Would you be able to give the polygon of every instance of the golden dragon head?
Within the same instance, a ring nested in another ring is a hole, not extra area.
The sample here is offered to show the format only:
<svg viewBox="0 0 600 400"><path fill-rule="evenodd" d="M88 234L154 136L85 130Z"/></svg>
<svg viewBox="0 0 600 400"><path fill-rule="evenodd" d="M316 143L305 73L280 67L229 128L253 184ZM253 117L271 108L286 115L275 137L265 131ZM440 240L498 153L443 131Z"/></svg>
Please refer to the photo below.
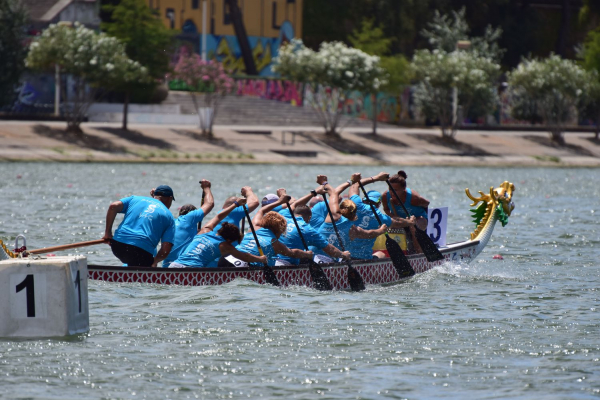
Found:
<svg viewBox="0 0 600 400"><path fill-rule="evenodd" d="M479 191L480 197L474 197L467 187L466 194L473 202L471 205L472 207L477 206L478 203L483 202L480 206L472 210L474 221L477 226L476 230L470 235L473 240L482 230L497 210L497 215L503 226L505 226L515 206L512 200L515 187L512 183L505 181L497 188L490 187L489 195Z"/></svg>

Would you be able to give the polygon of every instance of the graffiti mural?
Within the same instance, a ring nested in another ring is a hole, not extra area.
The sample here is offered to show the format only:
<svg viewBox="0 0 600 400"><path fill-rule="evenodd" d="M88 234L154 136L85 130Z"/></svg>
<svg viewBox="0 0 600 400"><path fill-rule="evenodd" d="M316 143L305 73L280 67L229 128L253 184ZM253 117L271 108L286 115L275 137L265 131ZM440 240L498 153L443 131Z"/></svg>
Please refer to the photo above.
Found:
<svg viewBox="0 0 600 400"><path fill-rule="evenodd" d="M301 93L302 93L302 84L286 80L251 79L239 79L236 81L237 87L237 96L243 96L258 97L266 99L276 100L282 102L289 103L295 106L302 106L303 104Z"/></svg>
<svg viewBox="0 0 600 400"><path fill-rule="evenodd" d="M344 114L357 118L366 119L371 119L373 114L373 95L367 95L356 91L351 93L344 106ZM380 92L375 97L376 104L377 120L381 122L392 123L397 123L399 116L398 101L396 97Z"/></svg>
<svg viewBox="0 0 600 400"><path fill-rule="evenodd" d="M248 39L252 50L255 63L260 76L267 77L272 77L276 75L272 70L272 64L273 60L278 54L280 47L294 38L294 30L292 25L288 20L282 24L278 38L270 38L253 36L249 36ZM215 59L223 63L225 68L236 74L241 74L245 73L245 66L241 54L241 50L236 36L232 35L207 35L207 54L210 59ZM201 34L199 38L200 44L199 50L202 51L201 46Z"/></svg>

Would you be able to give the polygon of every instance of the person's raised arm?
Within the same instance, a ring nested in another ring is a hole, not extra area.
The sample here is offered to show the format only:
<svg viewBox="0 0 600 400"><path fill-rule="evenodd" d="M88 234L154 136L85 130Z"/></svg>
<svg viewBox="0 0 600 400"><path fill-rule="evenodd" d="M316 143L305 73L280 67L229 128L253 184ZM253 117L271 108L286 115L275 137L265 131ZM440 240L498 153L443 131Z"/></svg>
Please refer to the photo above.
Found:
<svg viewBox="0 0 600 400"><path fill-rule="evenodd" d="M339 208L339 195L327 181L327 176L323 175L317 175L317 183L323 187L327 194L329 194L329 198L328 202L331 213L334 219L333 222L328 212L325 222L331 223L340 219L341 215Z"/></svg>
<svg viewBox="0 0 600 400"><path fill-rule="evenodd" d="M102 239L107 241L113 238L112 229L116 216L119 212L123 210L124 204L120 201L116 201L111 203L107 211L105 229L105 233Z"/></svg>
<svg viewBox="0 0 600 400"><path fill-rule="evenodd" d="M354 195L360 195L360 186L357 184L359 180L362 185L365 186L373 183L379 181L385 181L389 178L389 174L385 172L381 172L374 176L363 178L360 173L353 174L350 180L352 183L349 193L349 197L352 197Z"/></svg>
<svg viewBox="0 0 600 400"><path fill-rule="evenodd" d="M256 228L256 226L261 227L262 223L263 216L267 213L271 211L278 206L282 205L288 202L292 198L288 195L282 195L278 200L272 203L262 207L258 210L252 221L252 222Z"/></svg>
<svg viewBox="0 0 600 400"><path fill-rule="evenodd" d="M240 206L246 204L246 198L237 198L235 202L231 204L227 207L223 209L202 228L198 233L200 234L207 233L213 230L224 218L228 216L231 211Z"/></svg>
<svg viewBox="0 0 600 400"><path fill-rule="evenodd" d="M211 190L211 182L205 179L204 179L199 182L203 191L204 199L204 203L201 207L205 215L211 212L214 207L214 199Z"/></svg>
<svg viewBox="0 0 600 400"><path fill-rule="evenodd" d="M249 213L252 213L259 205L259 200L255 193L253 192L251 187L250 186L246 186L241 189L241 195L247 199L247 206Z"/></svg>

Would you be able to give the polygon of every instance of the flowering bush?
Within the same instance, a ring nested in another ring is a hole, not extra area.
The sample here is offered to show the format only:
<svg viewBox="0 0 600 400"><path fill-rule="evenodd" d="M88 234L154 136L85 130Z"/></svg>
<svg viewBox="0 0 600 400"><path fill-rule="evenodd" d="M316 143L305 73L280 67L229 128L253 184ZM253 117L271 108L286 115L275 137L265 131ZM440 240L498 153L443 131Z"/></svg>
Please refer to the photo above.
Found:
<svg viewBox="0 0 600 400"><path fill-rule="evenodd" d="M183 53L175 66L173 77L186 83L190 90L190 94L194 103L199 119L200 127L204 133L212 136L212 131L213 123L217 113L220 100L224 96L232 91L234 87L234 81L231 77L225 70L222 63L212 60L204 62L198 54L193 54ZM198 92L203 93L202 99L204 108L208 112L202 112L196 96Z"/></svg>
<svg viewBox="0 0 600 400"><path fill-rule="evenodd" d="M36 70L53 70L56 64L60 67L60 71L71 76L74 82L73 98L64 110L69 130L81 132L79 126L95 98L98 88L114 87L120 84L146 79L147 73L146 69L136 62L129 59L126 55L124 45L117 39L89 29L76 22L73 28L63 25L52 25L31 43L28 55L25 61L27 67ZM66 98L66 91L63 87L63 98Z"/></svg>
<svg viewBox="0 0 600 400"><path fill-rule="evenodd" d="M367 93L373 93L386 83L385 72L380 66L380 57L370 55L360 50L349 47L340 42L322 43L318 52L305 47L301 40L294 40L280 49L279 56L274 59L274 71L289 79L313 85L312 90L313 96L307 99L319 115L327 133L335 134L339 119L348 94L352 91L359 91Z"/></svg>
<svg viewBox="0 0 600 400"><path fill-rule="evenodd" d="M592 84L597 78L592 74L587 72L573 61L564 59L557 55L552 55L545 60L526 60L520 63L516 69L510 73L508 81L511 93L516 100L512 107L514 116L522 116L533 109L541 116L546 124L550 127L552 140L562 144L564 140L562 134L564 124L575 116L577 106L586 101L592 89Z"/></svg>
<svg viewBox="0 0 600 400"><path fill-rule="evenodd" d="M453 101L454 91L456 90L457 103L461 106L465 115L476 101L478 108L484 112L492 111L498 103L498 98L495 83L500 73L500 66L490 58L481 56L475 53L462 51L456 51L449 53L439 50L420 50L414 56L412 66L415 79L419 81L415 93L415 104L428 118L439 119L443 137L454 137L459 122L458 118L454 118Z"/></svg>

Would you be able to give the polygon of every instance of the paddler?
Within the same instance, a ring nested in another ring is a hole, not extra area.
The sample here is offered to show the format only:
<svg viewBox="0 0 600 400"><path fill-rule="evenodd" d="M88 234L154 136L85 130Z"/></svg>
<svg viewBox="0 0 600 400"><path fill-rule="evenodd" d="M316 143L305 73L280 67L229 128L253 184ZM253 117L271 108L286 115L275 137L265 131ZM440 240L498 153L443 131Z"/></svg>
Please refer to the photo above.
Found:
<svg viewBox="0 0 600 400"><path fill-rule="evenodd" d="M312 251L305 251L298 249L290 249L278 240L286 232L287 224L285 218L272 210L290 201L291 197L286 195L280 197L277 201L260 208L253 220L255 222L256 234L262 250L267 257L269 266L275 265L275 256L278 254L287 256L293 258L303 258L312 259L313 255ZM241 251L253 254L258 256L259 252L253 235L250 231L244 237L242 241L236 248ZM230 256L219 259L219 266L242 266L246 265L243 260L240 260L235 257Z"/></svg>
<svg viewBox="0 0 600 400"><path fill-rule="evenodd" d="M327 215L325 221L319 229L319 233L326 237L329 243L336 244L338 240L334 228L334 224L336 225L343 243L343 248L347 249L351 248L351 242L356 239L371 239L376 238L387 230L387 225L383 224L379 228L371 230L365 230L355 225L358 218L357 213L357 206L352 200L347 199L339 203L339 195L338 190L334 190L332 186L328 183L327 176L323 175L317 175L317 183L323 186L324 190L329 194L329 205L332 215ZM360 179L360 174L353 174L353 179ZM320 254L319 250L314 253ZM355 257L350 250L353 258ZM325 260L324 261L331 262L332 261Z"/></svg>
<svg viewBox="0 0 600 400"><path fill-rule="evenodd" d="M312 199L324 193L323 187L319 186L309 194L290 203L291 210L286 207L280 210L279 214L285 218L287 223L287 230L285 234L280 237L279 241L290 249L304 249L304 245L295 224L291 213L293 212L306 244L321 250L329 256L335 259L350 259L350 251L343 252L329 242L309 224L312 216L311 210L306 204ZM302 260L284 255L278 255L275 265L299 265ZM284 196L288 193L282 188L277 190L277 195Z"/></svg>
<svg viewBox="0 0 600 400"><path fill-rule="evenodd" d="M175 231L175 220L169 209L175 199L172 188L166 185L161 185L155 188L151 198L142 196L130 196L111 203L107 211L105 232L103 239L108 242L114 255L122 262L128 266L149 266L156 267L158 263L167 257L173 246ZM123 220L113 235L112 229L117 213L125 213ZM161 243L160 251L156 252L156 248L159 242Z"/></svg>
<svg viewBox="0 0 600 400"><path fill-rule="evenodd" d="M199 183L203 193L202 197L203 203L198 210L193 204L186 204L179 209L179 215L175 222L175 233L173 246L169 254L162 264L163 268L168 268L170 263L176 260L179 256L187 247L198 233L198 227L206 215L211 212L214 206L214 200L211 191L211 182L203 178Z"/></svg>
<svg viewBox="0 0 600 400"><path fill-rule="evenodd" d="M246 199L242 198L236 198L230 205L223 210L207 224L203 227L188 246L176 260L170 264L169 268L201 267L209 267L216 266L213 261L223 256L233 256L240 260L247 262L253 262L262 263L267 261L265 256L254 255L237 250L234 245L241 239L239 228L233 224L226 222L221 223L233 210L246 204ZM215 232L214 230L217 225L222 226Z"/></svg>
<svg viewBox="0 0 600 400"><path fill-rule="evenodd" d="M426 230L428 222L428 213L427 208L430 204L429 200L425 199L417 192L406 186L407 174L401 170L397 173L389 178L389 182L399 196L402 203L412 216L409 218L397 198L389 191L384 192L383 196L385 200L383 204L384 212L394 219L405 223L408 227L407 230L411 233L413 247L417 253L423 253L415 236L415 226L422 230Z"/></svg>

